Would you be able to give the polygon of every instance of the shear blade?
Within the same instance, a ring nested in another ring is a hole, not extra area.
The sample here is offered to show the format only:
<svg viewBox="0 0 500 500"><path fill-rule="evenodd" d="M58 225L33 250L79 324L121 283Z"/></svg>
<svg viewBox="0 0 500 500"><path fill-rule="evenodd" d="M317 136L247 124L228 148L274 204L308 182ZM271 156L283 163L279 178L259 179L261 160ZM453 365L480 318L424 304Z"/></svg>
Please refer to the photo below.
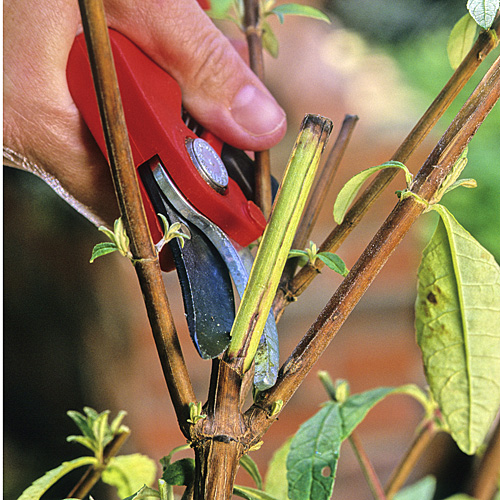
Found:
<svg viewBox="0 0 500 500"><path fill-rule="evenodd" d="M226 266L212 243L198 228L188 222L176 211L162 194L158 187L149 167L145 165L140 171L141 177L156 211L164 215L170 224L179 222L189 228L191 238L185 241L183 249L177 239L173 239L169 243L174 260L181 289L189 331L194 344L201 357L205 359L211 359L221 354L229 346L231 329L235 316L235 309L231 278Z"/></svg>

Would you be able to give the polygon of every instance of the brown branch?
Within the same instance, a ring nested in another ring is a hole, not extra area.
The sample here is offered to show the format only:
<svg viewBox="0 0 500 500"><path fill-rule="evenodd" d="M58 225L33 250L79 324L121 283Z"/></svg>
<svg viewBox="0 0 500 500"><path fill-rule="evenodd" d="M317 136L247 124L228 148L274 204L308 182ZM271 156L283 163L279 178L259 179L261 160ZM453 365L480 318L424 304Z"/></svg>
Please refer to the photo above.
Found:
<svg viewBox="0 0 500 500"><path fill-rule="evenodd" d="M260 27L260 4L259 0L244 0L244 30L248 45L250 67L260 80L264 82L264 69L262 39L262 31ZM270 154L267 150L255 152L255 202L261 209L267 220L270 215L272 204Z"/></svg>
<svg viewBox="0 0 500 500"><path fill-rule="evenodd" d="M418 147L460 92L484 59L496 46L497 42L489 32L482 32L474 45L445 86L403 142L391 159L405 163L414 151ZM347 213L342 224L335 227L320 247L320 251L336 252L339 247L361 220L367 211L397 174L399 169L385 169L379 173L358 199ZM282 311L289 303L294 301L310 284L323 266L323 262L317 262L314 267L310 265L304 266L288 284L286 288L280 290L277 294L273 308L275 315L279 316ZM497 18L491 29L500 37L500 18Z"/></svg>
<svg viewBox="0 0 500 500"><path fill-rule="evenodd" d="M150 234L142 202L136 173L132 157L110 44L106 20L102 0L79 0L83 26L88 50L110 165L121 214L130 240L131 251L136 262L135 267L142 291L164 374L181 428L188 437L188 403L196 401L181 350L161 274L157 253Z"/></svg>
<svg viewBox="0 0 500 500"><path fill-rule="evenodd" d="M280 400L285 405L329 344L397 246L426 207L414 197L409 196L399 202L383 224L321 313L281 368L275 386L261 393L259 400L246 412L246 417L255 434L255 440L259 441L276 417L269 418L270 409ZM410 191L425 201L431 200L476 131L500 96L500 57L493 65L457 115L416 176Z"/></svg>
<svg viewBox="0 0 500 500"><path fill-rule="evenodd" d="M346 150L358 119L357 115L346 115L344 119L339 133L326 161L316 176L316 180L309 197L298 229L292 245L292 249L303 249L307 244L327 195L332 185L339 166ZM296 268L296 259L289 259L285 267L281 281L285 283L292 278ZM280 317L275 316L278 322Z"/></svg>
<svg viewBox="0 0 500 500"><path fill-rule="evenodd" d="M103 452L103 464L98 467L90 466L82 476L78 482L68 495L67 498L83 499L91 490L101 477L103 471L109 459L116 455L130 435L130 431L128 430L115 435L115 436L112 440L105 448Z"/></svg>
<svg viewBox="0 0 500 500"><path fill-rule="evenodd" d="M377 500L386 500L386 496L383 488L372 464L361 442L359 437L355 431L353 431L348 439L357 458L363 473L372 493L373 497Z"/></svg>
<svg viewBox="0 0 500 500"><path fill-rule="evenodd" d="M393 472L386 486L385 491L387 500L392 499L395 494L399 491L406 481L408 477L413 470L417 462L437 432L437 426L429 419L420 429L417 435L407 451L405 455Z"/></svg>
<svg viewBox="0 0 500 500"><path fill-rule="evenodd" d="M496 426L485 453L479 465L477 474L474 481L472 496L479 500L491 500L498 488L498 483L500 479L500 420Z"/></svg>
<svg viewBox="0 0 500 500"><path fill-rule="evenodd" d="M195 485L194 498L198 500L205 499L223 500L231 498L235 478L239 465L239 460L247 450L242 438L246 433L246 427L240 411L240 395L242 384L242 376L223 360L213 359L208 401L206 408L207 416L195 428L193 444L195 452Z"/></svg>

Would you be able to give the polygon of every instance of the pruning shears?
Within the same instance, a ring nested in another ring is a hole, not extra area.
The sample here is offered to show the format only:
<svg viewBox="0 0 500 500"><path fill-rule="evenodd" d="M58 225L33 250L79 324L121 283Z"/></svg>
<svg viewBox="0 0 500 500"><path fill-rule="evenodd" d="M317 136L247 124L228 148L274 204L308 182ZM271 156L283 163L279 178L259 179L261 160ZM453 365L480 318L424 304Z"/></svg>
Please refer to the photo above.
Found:
<svg viewBox="0 0 500 500"><path fill-rule="evenodd" d="M155 244L163 238L163 231L157 214L161 214L172 224L179 222L189 230L190 238L182 246L178 239L172 239L159 256L164 272L176 268L182 292L187 321L192 340L200 356L205 359L217 357L227 348L235 315L233 284L241 298L245 289L253 259L247 247L263 233L266 221L260 209L249 199L252 195L252 161L245 153L226 144L194 122L182 109L181 91L176 81L122 34L110 29L109 34L131 147L149 227ZM70 92L86 123L102 152L107 154L84 36L76 38L68 59L67 76ZM256 359L255 385L260 391L275 384L278 364L278 342L275 322L271 312L267 322Z"/></svg>

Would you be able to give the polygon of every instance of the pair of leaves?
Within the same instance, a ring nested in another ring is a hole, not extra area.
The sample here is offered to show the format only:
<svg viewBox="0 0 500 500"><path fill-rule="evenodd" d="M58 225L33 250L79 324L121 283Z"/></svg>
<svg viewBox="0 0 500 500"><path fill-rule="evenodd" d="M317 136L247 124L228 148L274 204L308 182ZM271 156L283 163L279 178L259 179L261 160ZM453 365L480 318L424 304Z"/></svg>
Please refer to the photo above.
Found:
<svg viewBox="0 0 500 500"><path fill-rule="evenodd" d="M426 377L433 395L440 407L446 424L459 447L466 453L473 454L482 443L500 406L500 292L500 266L495 262L494 257L475 240L442 205L434 205L433 209L439 213L440 218L435 232L424 251L418 274L418 294L416 304L416 321L417 341L422 351Z"/></svg>
<svg viewBox="0 0 500 500"><path fill-rule="evenodd" d="M310 247L305 250L301 250L293 249L289 251L288 258L298 257L299 261L298 265L303 266L309 263L315 266L316 259L320 259L326 266L344 277L348 274L348 270L343 260L337 255L331 252L318 252L316 244L311 241L310 243Z"/></svg>
<svg viewBox="0 0 500 500"><path fill-rule="evenodd" d="M109 242L101 242L94 246L91 257L90 264L99 257L118 251L121 255L127 257L134 263L134 260L130 248L130 241L125 229L122 218L115 220L113 231L103 226L99 226L99 231L104 232L110 240ZM164 235L160 241L155 245L158 252L160 252L164 245L175 238L179 240L181 247L184 247L185 240L190 238L189 230L180 223L176 222L171 225L163 214L158 214L163 226Z"/></svg>
<svg viewBox="0 0 500 500"><path fill-rule="evenodd" d="M414 395L418 394L419 400L424 397L416 386L405 386L398 388L379 388L350 396L346 395L345 400L328 402L310 419L303 424L293 438L277 451L271 462L266 479L266 492L280 500L328 500L332 494L341 445L364 418L371 408L390 394L405 393ZM281 479L287 474L288 485Z"/></svg>

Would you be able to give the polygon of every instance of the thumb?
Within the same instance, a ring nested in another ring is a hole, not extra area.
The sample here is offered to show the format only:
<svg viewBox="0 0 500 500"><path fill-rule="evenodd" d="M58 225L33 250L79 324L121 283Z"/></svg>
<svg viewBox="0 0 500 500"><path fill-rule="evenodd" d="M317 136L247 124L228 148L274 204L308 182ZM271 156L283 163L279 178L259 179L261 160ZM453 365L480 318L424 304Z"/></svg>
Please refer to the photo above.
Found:
<svg viewBox="0 0 500 500"><path fill-rule="evenodd" d="M119 30L131 39L172 76L176 79L182 90L184 107L198 122L223 140L241 149L261 150L270 148L282 138L286 130L286 118L284 112L266 88L248 67L228 40L214 25L194 0L165 0L161 2L137 2L133 0L110 0L107 6L109 24Z"/></svg>

